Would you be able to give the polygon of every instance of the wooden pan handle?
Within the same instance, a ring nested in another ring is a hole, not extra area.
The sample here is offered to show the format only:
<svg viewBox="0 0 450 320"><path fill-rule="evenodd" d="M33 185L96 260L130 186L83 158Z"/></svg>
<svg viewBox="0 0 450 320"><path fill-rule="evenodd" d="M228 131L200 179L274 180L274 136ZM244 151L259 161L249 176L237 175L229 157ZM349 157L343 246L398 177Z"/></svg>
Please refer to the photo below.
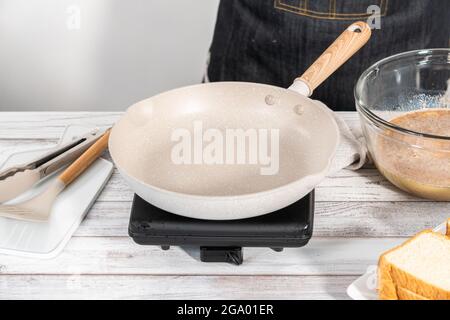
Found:
<svg viewBox="0 0 450 320"><path fill-rule="evenodd" d="M108 142L110 133L110 129L104 133L104 135L98 140L88 149L73 163L58 177L66 186L72 182L92 164L103 152L108 146Z"/></svg>
<svg viewBox="0 0 450 320"><path fill-rule="evenodd" d="M367 43L371 35L371 29L367 23L359 21L354 23L347 28L333 43L307 70L303 75L296 79L305 83L309 89L309 95L325 80L332 74L362 47Z"/></svg>

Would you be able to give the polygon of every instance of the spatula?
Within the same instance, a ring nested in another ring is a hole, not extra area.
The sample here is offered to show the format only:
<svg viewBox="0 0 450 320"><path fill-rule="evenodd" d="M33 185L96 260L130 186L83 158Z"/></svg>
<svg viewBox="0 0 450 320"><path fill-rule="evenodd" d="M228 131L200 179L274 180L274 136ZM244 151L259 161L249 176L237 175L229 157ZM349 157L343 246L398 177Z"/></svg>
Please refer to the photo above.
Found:
<svg viewBox="0 0 450 320"><path fill-rule="evenodd" d="M9 218L29 221L42 222L47 221L50 215L52 207L58 195L72 182L92 164L102 153L107 148L110 131L109 129L99 140L88 149L72 164L43 192L29 200L15 205L0 205L0 216Z"/></svg>

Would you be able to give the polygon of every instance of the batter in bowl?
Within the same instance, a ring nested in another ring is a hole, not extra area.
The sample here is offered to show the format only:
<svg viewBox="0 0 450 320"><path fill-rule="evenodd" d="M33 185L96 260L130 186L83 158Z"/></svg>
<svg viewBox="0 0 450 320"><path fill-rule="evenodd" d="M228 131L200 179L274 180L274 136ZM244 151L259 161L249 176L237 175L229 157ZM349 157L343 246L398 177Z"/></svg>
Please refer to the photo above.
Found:
<svg viewBox="0 0 450 320"><path fill-rule="evenodd" d="M450 201L450 140L430 138L412 134L402 133L395 131L385 131L378 139L374 156L378 168L384 176L399 188L423 198L446 201ZM404 114L389 121L402 128L417 132L445 137L450 137L450 109L425 109Z"/></svg>

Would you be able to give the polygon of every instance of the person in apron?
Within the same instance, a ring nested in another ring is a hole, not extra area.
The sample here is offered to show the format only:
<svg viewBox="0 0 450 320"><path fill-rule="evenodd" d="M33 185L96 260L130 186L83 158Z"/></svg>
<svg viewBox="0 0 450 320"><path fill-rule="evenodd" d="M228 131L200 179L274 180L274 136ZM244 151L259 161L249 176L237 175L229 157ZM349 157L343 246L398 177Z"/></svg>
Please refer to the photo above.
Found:
<svg viewBox="0 0 450 320"><path fill-rule="evenodd" d="M444 0L221 0L211 48L206 81L244 81L270 84L286 88L313 63L328 46L352 23L359 20L366 21L373 27L372 40L315 91L313 97L323 102L335 111L348 111L355 110L353 88L358 78L364 70L377 61L388 56L405 51L428 48L445 48L449 47L450 27L450 1Z"/></svg>

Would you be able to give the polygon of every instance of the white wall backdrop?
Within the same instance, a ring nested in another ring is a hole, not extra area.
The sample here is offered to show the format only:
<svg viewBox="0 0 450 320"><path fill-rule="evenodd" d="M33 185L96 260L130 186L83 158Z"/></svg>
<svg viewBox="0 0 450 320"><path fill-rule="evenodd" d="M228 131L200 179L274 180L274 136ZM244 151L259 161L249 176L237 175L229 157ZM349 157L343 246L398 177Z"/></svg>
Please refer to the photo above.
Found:
<svg viewBox="0 0 450 320"><path fill-rule="evenodd" d="M123 110L134 102L172 88L200 82L204 71L204 64L212 37L217 11L218 0L27 0L0 0L0 110Z"/></svg>

